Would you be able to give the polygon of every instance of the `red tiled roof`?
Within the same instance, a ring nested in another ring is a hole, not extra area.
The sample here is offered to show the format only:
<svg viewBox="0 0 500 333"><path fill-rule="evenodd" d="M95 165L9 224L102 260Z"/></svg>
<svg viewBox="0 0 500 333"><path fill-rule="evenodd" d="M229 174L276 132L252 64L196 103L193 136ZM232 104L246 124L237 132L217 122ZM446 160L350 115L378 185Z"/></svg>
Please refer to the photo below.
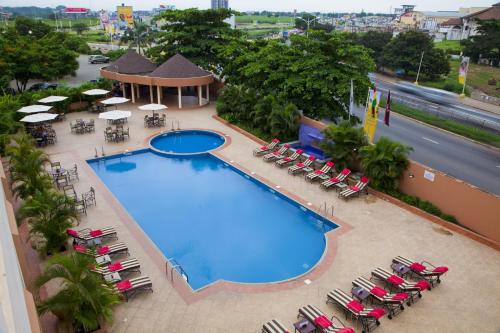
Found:
<svg viewBox="0 0 500 333"><path fill-rule="evenodd" d="M463 22L461 18L454 18L446 21L441 24L443 26L459 26L463 25Z"/></svg>
<svg viewBox="0 0 500 333"><path fill-rule="evenodd" d="M465 16L464 18L470 19L489 20L500 20L500 3L496 3L498 4L495 4L491 7Z"/></svg>

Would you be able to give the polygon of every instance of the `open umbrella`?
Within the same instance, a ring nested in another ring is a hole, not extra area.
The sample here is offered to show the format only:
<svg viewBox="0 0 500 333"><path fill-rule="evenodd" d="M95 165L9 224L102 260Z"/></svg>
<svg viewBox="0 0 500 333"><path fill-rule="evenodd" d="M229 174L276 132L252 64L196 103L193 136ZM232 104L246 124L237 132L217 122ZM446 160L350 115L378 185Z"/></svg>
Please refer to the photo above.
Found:
<svg viewBox="0 0 500 333"><path fill-rule="evenodd" d="M156 110L157 111L168 109L167 108L167 106L162 104L145 104L147 105L139 106L138 108L139 110L148 111L153 111L153 116Z"/></svg>
<svg viewBox="0 0 500 333"><path fill-rule="evenodd" d="M113 105L125 103L131 100L126 98L120 97L113 97L105 100L101 101L102 104L109 105Z"/></svg>
<svg viewBox="0 0 500 333"><path fill-rule="evenodd" d="M65 100L69 97L63 96L49 96L42 99L38 100L38 102L46 104L60 102Z"/></svg>
<svg viewBox="0 0 500 333"><path fill-rule="evenodd" d="M52 107L53 106L41 105L29 105L31 106L27 106L23 107L16 112L27 113L34 113L45 112L51 109Z"/></svg>
<svg viewBox="0 0 500 333"><path fill-rule="evenodd" d="M98 96L105 95L110 92L109 91L102 89L93 89L85 91L84 90L83 94L89 96Z"/></svg>
<svg viewBox="0 0 500 333"><path fill-rule="evenodd" d="M55 119L58 115L57 114L45 113L36 113L38 114L34 114L26 116L19 121L23 122L32 123L36 123L48 121Z"/></svg>
<svg viewBox="0 0 500 333"><path fill-rule="evenodd" d="M117 120L127 118L131 116L131 112L130 111L114 110L113 111L109 111L100 113L99 116L100 119L111 120Z"/></svg>

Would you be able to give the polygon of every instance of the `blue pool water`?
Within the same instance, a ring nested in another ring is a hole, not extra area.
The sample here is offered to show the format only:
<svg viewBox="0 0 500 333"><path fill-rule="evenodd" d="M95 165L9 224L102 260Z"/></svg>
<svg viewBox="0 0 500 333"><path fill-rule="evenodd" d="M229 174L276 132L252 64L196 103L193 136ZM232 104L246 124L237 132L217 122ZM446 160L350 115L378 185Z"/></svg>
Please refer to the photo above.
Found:
<svg viewBox="0 0 500 333"><path fill-rule="evenodd" d="M325 239L324 234L337 226L280 194L210 154L183 156L164 155L150 150L143 150L132 154L113 156L100 160L89 160L89 164L143 230L163 253L166 258L174 258L188 274L190 286L195 290L220 279L237 282L250 283L273 282L295 277L308 271L319 261L325 249Z"/></svg>
<svg viewBox="0 0 500 333"><path fill-rule="evenodd" d="M181 154L205 152L216 148L224 144L225 140L224 137L214 132L198 130L184 130L182 131L176 131L162 134L153 138L150 143L154 148L164 152Z"/></svg>

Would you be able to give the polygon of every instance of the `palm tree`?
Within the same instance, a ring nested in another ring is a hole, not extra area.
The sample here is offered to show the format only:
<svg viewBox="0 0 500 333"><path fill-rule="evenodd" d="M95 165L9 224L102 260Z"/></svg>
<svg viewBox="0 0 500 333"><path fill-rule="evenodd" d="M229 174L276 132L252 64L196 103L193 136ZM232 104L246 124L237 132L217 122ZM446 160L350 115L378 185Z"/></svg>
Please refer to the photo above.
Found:
<svg viewBox="0 0 500 333"><path fill-rule="evenodd" d="M38 191L31 197L24 202L20 210L20 217L27 218L30 226L30 237L42 238L38 245L40 253L49 255L56 251L64 250L67 243L68 237L66 230L71 227L76 219L76 212L74 208L74 201L68 197L53 189L47 189L42 191Z"/></svg>
<svg viewBox="0 0 500 333"><path fill-rule="evenodd" d="M127 28L124 33L120 40L120 44L123 43L129 43L131 42L136 44L138 53L141 54L141 46L144 46L148 40L149 30L149 26L145 23L137 21L134 21L134 25L133 28Z"/></svg>
<svg viewBox="0 0 500 333"><path fill-rule="evenodd" d="M19 197L25 199L33 195L38 191L42 191L47 188L51 187L51 179L45 172L44 165L49 162L48 157L40 150L34 147L32 138L27 134L14 137L14 143L7 148L7 154L10 158L11 182L14 195Z"/></svg>
<svg viewBox="0 0 500 333"><path fill-rule="evenodd" d="M268 120L271 113L272 113L273 107L276 103L276 98L272 95L267 95L256 103L254 110L250 114L254 125L265 133L270 131L269 124Z"/></svg>
<svg viewBox="0 0 500 333"><path fill-rule="evenodd" d="M106 283L100 276L88 269L96 263L93 258L77 252L72 252L66 255L59 254L50 259L47 266L41 275L36 279L35 284L37 291L48 282L55 280L60 283L61 289L55 294L42 301L38 298L37 307L40 315L51 312L68 325L75 329L82 330L86 332L99 328L99 322L111 322L113 315L112 307L120 302L119 296L113 290L110 284Z"/></svg>
<svg viewBox="0 0 500 333"><path fill-rule="evenodd" d="M270 131L273 137L278 137L285 141L292 140L296 140L298 136L298 131L300 124L300 120L301 116L297 108L294 104L290 103L284 106L277 101L273 106L273 110L269 116L268 120Z"/></svg>
<svg viewBox="0 0 500 333"><path fill-rule="evenodd" d="M372 186L384 190L393 190L397 188L398 182L403 172L405 171L409 164L408 155L413 149L398 142L382 136L376 144L363 147L360 151L361 160L361 164L365 173L371 180Z"/></svg>
<svg viewBox="0 0 500 333"><path fill-rule="evenodd" d="M366 136L362 128L352 127L350 123L345 121L337 125L330 125L323 131L325 138L321 144L323 151L336 162L336 168L340 170L347 167L353 170L359 169L359 150L368 143Z"/></svg>

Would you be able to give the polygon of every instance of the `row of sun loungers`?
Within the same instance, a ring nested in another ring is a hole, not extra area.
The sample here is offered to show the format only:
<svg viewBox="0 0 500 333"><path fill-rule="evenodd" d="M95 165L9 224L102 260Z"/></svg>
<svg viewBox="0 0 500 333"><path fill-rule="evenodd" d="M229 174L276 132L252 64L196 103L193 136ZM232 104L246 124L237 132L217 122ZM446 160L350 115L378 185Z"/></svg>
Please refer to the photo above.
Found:
<svg viewBox="0 0 500 333"><path fill-rule="evenodd" d="M333 177L325 179L330 173L335 165L333 161L326 162L321 169L314 170L311 166L316 160L315 156L310 156L303 161L299 161L304 152L302 149L298 149L289 156L286 156L291 149L290 144L279 145L279 140L275 138L272 142L253 151L253 156L263 156L263 160L267 162L274 162L277 167L283 167L288 166L288 174L295 175L306 172L305 179L311 183L319 179L324 180L320 183L320 187L325 190L335 187L340 188L339 197L348 198L359 194L364 191L366 192L369 179L363 176L355 185L351 186L346 184L347 179L352 172L348 169L344 169L337 175Z"/></svg>
<svg viewBox="0 0 500 333"><path fill-rule="evenodd" d="M138 292L149 291L153 292L151 279L147 276L141 276L128 279L122 280L123 276L134 272L141 273L139 261L133 257L125 260L112 262L108 259L106 262L92 268L92 271L103 276L104 279L109 276L118 275L118 280L112 280L114 282L112 287L114 291L120 294L126 301ZM108 245L100 245L95 247L91 247L87 244L94 244L97 238L101 242L118 239L116 229L109 227L97 229L88 229L78 230L68 229L66 233L74 239L73 246L74 250L83 254L95 257L97 262L105 256L112 258L119 255L130 255L128 248L125 243L121 242L115 243Z"/></svg>
<svg viewBox="0 0 500 333"><path fill-rule="evenodd" d="M378 268L372 271L371 278L359 277L352 281L353 287L360 288L369 294L372 305L375 301L381 307L368 307L341 289L335 289L327 294L326 304L334 304L340 307L345 314L346 319L350 318L360 323L362 327L362 332L369 332L380 325L380 318L387 314L390 320L405 309L404 303L409 306L422 296L421 292L425 290L431 290L431 286L435 283L440 283L440 277L448 271L448 267L442 266L435 266L425 261L419 263L401 256L397 256L392 260L394 271L395 264L404 266L411 277L419 276L422 280L411 282L383 268ZM317 331L323 332L354 333L354 329L345 326L337 317L333 316L329 319L322 311L312 305L308 305L299 309L298 318L304 318L315 326ZM262 333L283 333L290 332L279 320L274 319L263 325ZM385 283L385 288L372 281L374 279Z"/></svg>

